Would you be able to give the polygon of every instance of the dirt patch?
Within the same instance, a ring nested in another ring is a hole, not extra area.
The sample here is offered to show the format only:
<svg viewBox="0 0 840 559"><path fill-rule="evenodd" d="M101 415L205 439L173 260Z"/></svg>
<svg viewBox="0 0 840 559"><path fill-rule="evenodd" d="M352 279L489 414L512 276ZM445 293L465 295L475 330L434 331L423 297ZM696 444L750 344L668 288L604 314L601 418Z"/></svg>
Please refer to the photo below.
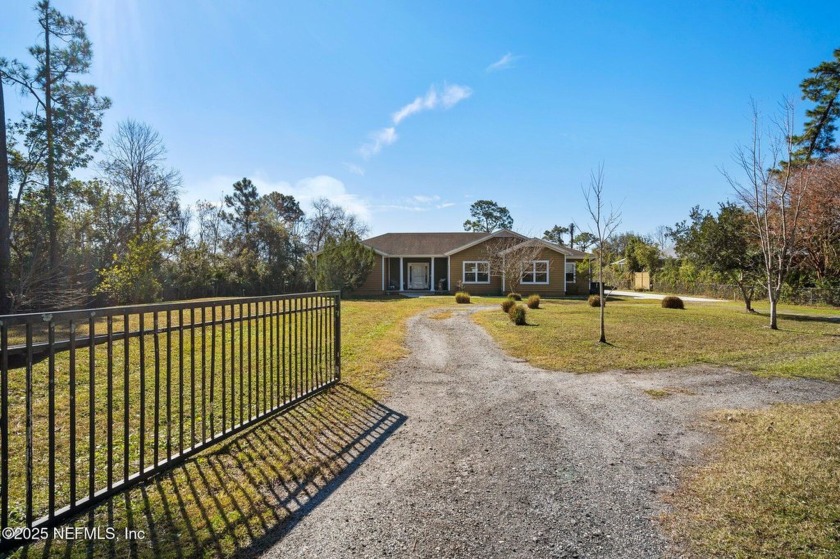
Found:
<svg viewBox="0 0 840 559"><path fill-rule="evenodd" d="M652 372L614 372L580 375L543 371L503 354L493 340L467 317L472 307L441 321L420 315L410 320L408 341L412 354L393 367L387 405L408 418L405 424L324 502L307 515L267 555L273 557L377 557L390 556L451 557L661 557L671 551L655 520L665 509L661 496L672 491L680 468L696 462L700 449L715 437L699 420L712 409L761 407L777 402L810 402L840 397L840 384L812 380L764 379L728 370L698 367ZM668 397L651 398L650 391L664 391Z"/></svg>

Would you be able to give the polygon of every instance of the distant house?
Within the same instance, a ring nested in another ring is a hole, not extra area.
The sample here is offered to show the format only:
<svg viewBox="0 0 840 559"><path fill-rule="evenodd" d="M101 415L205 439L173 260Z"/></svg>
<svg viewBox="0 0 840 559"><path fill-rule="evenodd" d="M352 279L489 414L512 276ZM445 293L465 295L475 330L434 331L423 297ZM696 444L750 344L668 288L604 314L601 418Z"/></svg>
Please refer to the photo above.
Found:
<svg viewBox="0 0 840 559"><path fill-rule="evenodd" d="M422 233L388 233L361 241L377 253L374 268L364 283L354 293L368 295L390 292L435 292L454 293L459 286L473 294L500 294L510 290L511 282L500 270L499 262L504 262L504 258L517 258L520 278L518 290L524 293L537 293L544 296L559 296L589 293L589 278L576 272L576 264L589 258L586 253L540 239L527 237L508 230L501 230L493 233L476 232ZM522 260L522 254L528 254L528 260Z"/></svg>

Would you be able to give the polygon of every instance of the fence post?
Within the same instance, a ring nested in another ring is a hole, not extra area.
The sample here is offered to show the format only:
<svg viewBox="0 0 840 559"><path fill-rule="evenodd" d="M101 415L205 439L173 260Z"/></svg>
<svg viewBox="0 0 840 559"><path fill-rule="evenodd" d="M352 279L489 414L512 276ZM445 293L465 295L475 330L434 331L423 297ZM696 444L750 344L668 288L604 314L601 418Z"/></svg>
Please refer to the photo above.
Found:
<svg viewBox="0 0 840 559"><path fill-rule="evenodd" d="M340 308L341 296L339 292L334 297L334 362L334 376L336 381L341 381L341 333Z"/></svg>

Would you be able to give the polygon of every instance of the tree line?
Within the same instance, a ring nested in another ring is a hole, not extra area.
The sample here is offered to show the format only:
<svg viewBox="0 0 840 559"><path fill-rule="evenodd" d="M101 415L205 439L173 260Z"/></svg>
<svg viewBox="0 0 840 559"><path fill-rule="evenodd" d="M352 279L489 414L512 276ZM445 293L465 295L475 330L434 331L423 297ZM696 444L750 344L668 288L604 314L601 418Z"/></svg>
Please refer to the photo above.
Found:
<svg viewBox="0 0 840 559"><path fill-rule="evenodd" d="M311 289L319 278L312 255L321 250L334 260L352 254L358 263L355 270L344 270L340 263L322 266L320 286L341 289L373 259L357 243L367 228L356 217L326 199L315 200L307 216L293 196L277 192L261 195L248 177L236 182L222 200L202 200L189 207L180 202L182 175L168 164L165 142L151 125L131 119L120 122L111 138L102 140L102 121L112 101L82 79L90 70L93 53L83 22L63 14L43 0L34 6L41 41L29 48L30 61L0 58L0 227L0 312L65 308L95 304L148 302L168 298L185 298L224 295L254 295ZM4 85L21 94L27 108L7 122L3 103ZM74 172L85 167L94 170L95 179L80 180Z"/></svg>

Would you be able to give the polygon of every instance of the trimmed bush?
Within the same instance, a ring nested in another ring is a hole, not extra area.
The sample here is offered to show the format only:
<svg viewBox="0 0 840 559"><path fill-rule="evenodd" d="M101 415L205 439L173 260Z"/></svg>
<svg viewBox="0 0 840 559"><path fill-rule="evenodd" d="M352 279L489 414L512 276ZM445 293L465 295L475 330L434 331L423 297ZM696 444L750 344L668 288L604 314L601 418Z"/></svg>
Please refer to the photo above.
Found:
<svg viewBox="0 0 840 559"><path fill-rule="evenodd" d="M513 292L512 292L508 294L508 298L509 298L515 301L519 301L523 300L521 294Z"/></svg>
<svg viewBox="0 0 840 559"><path fill-rule="evenodd" d="M674 296L667 296L662 299L661 304L662 308L679 309L684 309L684 303L682 299L678 297Z"/></svg>
<svg viewBox="0 0 840 559"><path fill-rule="evenodd" d="M527 306L531 309L535 309L539 308L541 299L539 295L533 294L528 297L527 302Z"/></svg>
<svg viewBox="0 0 840 559"><path fill-rule="evenodd" d="M519 325L526 325L526 314L527 312L525 306L521 305L516 305L511 307L508 313L510 319L514 324Z"/></svg>
<svg viewBox="0 0 840 559"><path fill-rule="evenodd" d="M464 291L460 291L455 294L456 303L461 304L470 304L470 294Z"/></svg>
<svg viewBox="0 0 840 559"><path fill-rule="evenodd" d="M601 306L601 300L599 295L593 295L590 295L587 301L590 306L593 307L597 307Z"/></svg>
<svg viewBox="0 0 840 559"><path fill-rule="evenodd" d="M501 308L505 313L509 313L509 312L513 306L517 305L515 301L511 299L505 299L501 304Z"/></svg>

